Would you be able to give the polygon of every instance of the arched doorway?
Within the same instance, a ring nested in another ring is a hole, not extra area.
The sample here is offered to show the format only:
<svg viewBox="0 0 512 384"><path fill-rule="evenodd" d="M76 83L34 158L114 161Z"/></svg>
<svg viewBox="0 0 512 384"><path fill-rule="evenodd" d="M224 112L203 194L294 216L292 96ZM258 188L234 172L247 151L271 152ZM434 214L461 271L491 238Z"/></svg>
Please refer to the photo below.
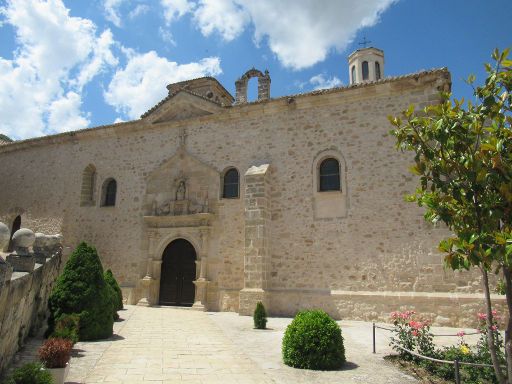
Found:
<svg viewBox="0 0 512 384"><path fill-rule="evenodd" d="M159 305L193 306L195 295L195 287L193 283L196 277L196 264L195 266L196 254L195 249L191 243L184 239L178 239L171 242L165 249L162 257L160 287Z"/></svg>

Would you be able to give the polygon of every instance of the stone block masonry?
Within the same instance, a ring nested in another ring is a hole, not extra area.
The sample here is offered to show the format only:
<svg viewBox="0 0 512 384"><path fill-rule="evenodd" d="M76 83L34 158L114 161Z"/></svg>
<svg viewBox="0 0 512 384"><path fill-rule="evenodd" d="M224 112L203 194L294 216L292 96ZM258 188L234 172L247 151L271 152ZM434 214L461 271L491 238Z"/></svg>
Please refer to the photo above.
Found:
<svg viewBox="0 0 512 384"><path fill-rule="evenodd" d="M244 272L244 289L241 290L240 295L239 313L242 315L252 315L258 301L262 301L266 305L265 291L268 285L268 280L270 272L270 246L269 242L271 230L270 225L271 225L270 214L271 210L270 203L270 183L269 179L270 171L268 163L263 165L251 167L245 174L245 249Z"/></svg>
<svg viewBox="0 0 512 384"><path fill-rule="evenodd" d="M60 236L46 236L40 233L35 235L32 231L22 228L14 234L13 238L16 251L8 254L0 252L0 377L5 371L15 354L24 343L27 337L35 335L43 331L45 327L48 299L54 284L58 276L61 263L62 249ZM31 249L37 235L38 241L37 253L38 263L34 262L35 256ZM23 260L13 268L7 260ZM5 247L5 237L0 236L0 251ZM6 226L0 222L0 232L5 233ZM24 271L18 271L22 265ZM27 271L27 265L32 267Z"/></svg>
<svg viewBox="0 0 512 384"><path fill-rule="evenodd" d="M336 318L377 320L402 307L427 313L437 323L463 324L482 308L481 279L477 271L457 272L443 269L443 256L436 251L439 241L450 234L443 228L425 224L422 209L404 201L403 195L414 192L418 180L408 172L413 156L396 151L387 115L397 116L412 103L420 108L440 101L439 92L450 88L450 75L446 68L270 100L261 88L263 99L246 103L244 86L252 76L269 84L266 74L252 69L237 82L237 102L221 104L207 97L210 92L232 99L213 78L202 78L183 91L184 83L170 87L175 91L138 120L0 145L0 181L0 220L12 227L18 215L24 225L43 233L63 233L67 250L84 240L96 247L105 268L111 268L131 305L145 297L139 283L149 274L154 284L154 297L159 296L162 253L168 244L179 237L192 242L198 256L194 281L202 276L208 282L204 305L208 311L237 311L251 315L257 300L265 301L269 315L294 315L297 310L313 307L326 309ZM191 215L155 216L154 209L176 200L175 182L181 173L185 182ZM341 190L321 191L319 169L324 160L333 157L339 164ZM222 192L226 171L235 168L239 175L238 196L226 199ZM103 206L103 185L113 178L117 183L115 206ZM83 181L89 182L87 204L83 205ZM251 173L263 164L270 164L266 171Z"/></svg>

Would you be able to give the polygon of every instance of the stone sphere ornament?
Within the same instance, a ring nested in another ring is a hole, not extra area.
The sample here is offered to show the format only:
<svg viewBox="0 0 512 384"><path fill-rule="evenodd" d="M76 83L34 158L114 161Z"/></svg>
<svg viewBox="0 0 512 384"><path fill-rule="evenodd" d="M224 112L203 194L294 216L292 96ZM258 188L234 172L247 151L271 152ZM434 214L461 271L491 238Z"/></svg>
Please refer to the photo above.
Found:
<svg viewBox="0 0 512 384"><path fill-rule="evenodd" d="M43 249L47 244L47 237L45 234L41 233L35 233L35 240L33 244L34 251L36 249Z"/></svg>
<svg viewBox="0 0 512 384"><path fill-rule="evenodd" d="M1 222L0 223L0 252L7 246L10 239L10 231L8 227L8 226Z"/></svg>
<svg viewBox="0 0 512 384"><path fill-rule="evenodd" d="M13 234L12 240L15 248L28 248L34 244L36 237L33 231L29 229L25 228L21 228Z"/></svg>

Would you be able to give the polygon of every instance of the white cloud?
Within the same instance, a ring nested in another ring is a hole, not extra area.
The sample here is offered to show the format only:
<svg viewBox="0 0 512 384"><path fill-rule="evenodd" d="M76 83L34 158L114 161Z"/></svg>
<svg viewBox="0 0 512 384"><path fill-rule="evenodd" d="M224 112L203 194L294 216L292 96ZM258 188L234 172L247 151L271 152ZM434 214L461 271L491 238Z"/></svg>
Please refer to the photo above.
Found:
<svg viewBox="0 0 512 384"><path fill-rule="evenodd" d="M103 4L104 9L105 13L105 18L109 21L113 23L116 27L121 27L121 18L119 14L118 9L125 0L105 0Z"/></svg>
<svg viewBox="0 0 512 384"><path fill-rule="evenodd" d="M106 30L96 39L92 50L92 54L89 59L85 61L76 79L69 82L77 87L81 90L83 86L92 80L96 75L109 66L115 66L118 64L118 60L112 53L111 48L114 43L112 32L110 30Z"/></svg>
<svg viewBox="0 0 512 384"><path fill-rule="evenodd" d="M166 21L167 25L170 25L173 21L178 19L183 16L187 13L193 8L194 4L186 0L160 0L161 5L164 10L164 17Z"/></svg>
<svg viewBox="0 0 512 384"><path fill-rule="evenodd" d="M358 29L371 26L378 22L380 14L388 8L395 0L264 0L201 0L197 3L188 4L188 11L193 10L193 19L204 36L208 36L215 32L219 33L225 41L230 41L237 37L252 23L254 27L254 37L256 44L265 41L284 66L297 70L304 69L324 60L332 49L343 50L351 43Z"/></svg>
<svg viewBox="0 0 512 384"><path fill-rule="evenodd" d="M48 122L51 129L56 132L81 129L88 126L90 122L87 118L83 116L80 109L81 105L81 98L79 94L70 91L64 96L52 102L48 109L49 115Z"/></svg>
<svg viewBox="0 0 512 384"><path fill-rule="evenodd" d="M131 19L133 19L148 12L150 9L150 7L148 5L144 4L138 4L133 10L129 12L128 17Z"/></svg>
<svg viewBox="0 0 512 384"><path fill-rule="evenodd" d="M0 132L17 139L53 133L87 126L89 122L80 111L82 87L107 66L113 65L117 62L110 50L113 40L110 31L106 31L97 38L95 25L89 20L77 17L71 17L61 0L40 1L36 0L10 0L0 9L4 23L12 25L16 32L18 47L13 53L13 60L0 58L0 109L3 115L0 121Z"/></svg>
<svg viewBox="0 0 512 384"><path fill-rule="evenodd" d="M172 34L169 30L164 28L161 25L158 30L158 33L160 37L164 43L171 44L172 46L176 46L176 42L175 42Z"/></svg>
<svg viewBox="0 0 512 384"><path fill-rule="evenodd" d="M338 87L342 85L342 81L338 78L335 76L328 78L323 74L319 74L310 78L309 83L314 86L314 90L325 89L336 87Z"/></svg>
<svg viewBox="0 0 512 384"><path fill-rule="evenodd" d="M217 31L225 41L230 41L239 36L243 31L245 26L249 20L249 15L245 9L232 0L201 0L194 12L194 19L197 23L203 35L208 36Z"/></svg>
<svg viewBox="0 0 512 384"><path fill-rule="evenodd" d="M126 67L117 71L104 94L105 100L119 112L131 119L135 119L167 95L166 85L172 83L199 77L210 75L214 76L222 73L219 58L215 57L204 58L198 62L186 64L180 64L170 61L163 57L158 56L157 52L151 51L144 54L132 54L128 59Z"/></svg>

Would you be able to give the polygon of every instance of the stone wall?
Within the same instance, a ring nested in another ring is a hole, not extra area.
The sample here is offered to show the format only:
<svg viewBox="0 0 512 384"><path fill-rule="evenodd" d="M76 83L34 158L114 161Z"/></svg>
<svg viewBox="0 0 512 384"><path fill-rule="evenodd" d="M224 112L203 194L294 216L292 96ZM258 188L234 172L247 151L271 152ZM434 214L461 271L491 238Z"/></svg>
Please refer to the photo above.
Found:
<svg viewBox="0 0 512 384"><path fill-rule="evenodd" d="M46 236L39 233L35 235L29 229L22 229L13 235L15 248L14 252L6 253L0 252L0 376L8 366L18 349L23 346L24 342L28 336L33 336L45 329L47 313L47 302L55 281L59 273L62 252L59 236ZM0 223L0 250L5 246L5 239L9 240L9 230L4 224Z"/></svg>
<svg viewBox="0 0 512 384"><path fill-rule="evenodd" d="M110 268L134 304L140 299L135 288L148 271L149 236L144 217L147 213L146 197L152 173L182 153L208 167L220 180L225 169L235 167L243 176L251 167L269 163L270 223L266 296L271 314L293 315L298 308L315 305L334 308L339 318L360 318L358 301L364 302L365 312L376 318L396 309L396 297L415 293L418 300L406 302L428 308L421 294L472 298L475 308L482 299L480 276L475 272L454 272L443 269L442 255L437 252L437 244L447 233L446 229L424 223L422 208L404 201L403 195L414 191L418 180L408 172L413 156L396 151L387 116L397 115L412 103L420 108L440 101L439 91L449 89L450 76L447 70L434 70L373 83L220 107L208 115L180 116L179 120L152 122L151 115L139 120L8 144L0 148L0 180L0 219L10 223L19 214L23 225L41 231L63 233L66 246L72 249L82 240L96 246L105 268ZM207 244L201 251L207 263L207 309L239 311L240 292L244 287L246 248L246 208L244 199L225 199L208 191L212 215ZM102 183L110 177L117 180L116 207L102 207L98 199L93 206L81 206L82 173L90 163L96 168L95 196L99 196ZM325 155L337 157L342 165L343 189L330 197L316 189L317 165ZM246 181L241 176L240 191L246 191ZM192 169L182 169L186 176L194 177ZM354 292L340 298L336 292ZM450 300L446 299L441 308L449 308ZM186 102L194 104L194 96L189 95ZM27 188L28 182L38 189Z"/></svg>

